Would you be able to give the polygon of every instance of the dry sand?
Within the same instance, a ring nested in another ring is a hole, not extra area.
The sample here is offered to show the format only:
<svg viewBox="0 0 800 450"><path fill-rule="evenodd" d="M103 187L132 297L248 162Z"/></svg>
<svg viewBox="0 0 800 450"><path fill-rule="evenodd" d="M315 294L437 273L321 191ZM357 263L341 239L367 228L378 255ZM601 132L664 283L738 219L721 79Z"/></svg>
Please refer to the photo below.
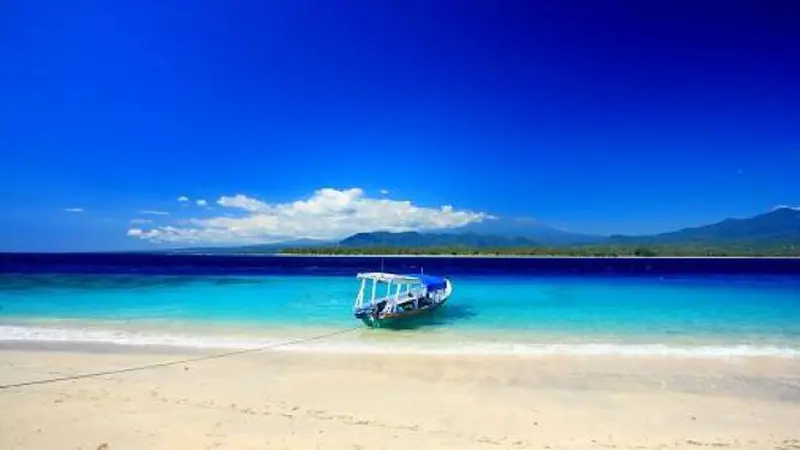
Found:
<svg viewBox="0 0 800 450"><path fill-rule="evenodd" d="M0 390L0 450L127 449L461 449L530 448L569 449L624 448L650 449L719 447L733 449L800 449L800 361L785 359L696 360L671 358L551 357L475 357L343 355L315 353L265 352L95 378ZM151 363L176 358L177 354L153 353L0 349L0 384Z"/></svg>

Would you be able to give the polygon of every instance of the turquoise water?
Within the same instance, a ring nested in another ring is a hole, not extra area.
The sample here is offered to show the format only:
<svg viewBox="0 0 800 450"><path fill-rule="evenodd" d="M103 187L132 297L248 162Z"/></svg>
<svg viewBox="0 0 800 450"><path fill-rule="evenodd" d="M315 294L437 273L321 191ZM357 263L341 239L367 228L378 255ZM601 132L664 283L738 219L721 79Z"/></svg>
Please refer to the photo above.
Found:
<svg viewBox="0 0 800 450"><path fill-rule="evenodd" d="M328 349L392 350L402 347L410 350L548 352L724 355L728 354L800 356L800 283L793 277L736 276L714 277L542 277L465 275L454 278L454 296L439 313L399 330L357 330L347 337L316 345ZM19 275L0 275L0 340L26 340L91 341L138 345L176 345L206 347L249 347L288 337L303 336L360 325L350 313L358 285L354 277L273 275L240 276L126 275Z"/></svg>

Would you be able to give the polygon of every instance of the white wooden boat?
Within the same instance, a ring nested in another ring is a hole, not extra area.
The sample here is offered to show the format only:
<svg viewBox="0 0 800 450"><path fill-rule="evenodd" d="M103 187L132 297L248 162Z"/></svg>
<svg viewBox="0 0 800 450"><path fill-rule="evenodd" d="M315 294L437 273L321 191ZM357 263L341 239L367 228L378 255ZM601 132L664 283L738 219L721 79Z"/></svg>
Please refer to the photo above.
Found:
<svg viewBox="0 0 800 450"><path fill-rule="evenodd" d="M451 281L447 278L428 275L402 275L380 272L358 273L357 278L361 280L360 288L354 304L354 315L370 327L380 327L390 323L418 316L422 314L431 312L442 306L450 297L453 289Z"/></svg>

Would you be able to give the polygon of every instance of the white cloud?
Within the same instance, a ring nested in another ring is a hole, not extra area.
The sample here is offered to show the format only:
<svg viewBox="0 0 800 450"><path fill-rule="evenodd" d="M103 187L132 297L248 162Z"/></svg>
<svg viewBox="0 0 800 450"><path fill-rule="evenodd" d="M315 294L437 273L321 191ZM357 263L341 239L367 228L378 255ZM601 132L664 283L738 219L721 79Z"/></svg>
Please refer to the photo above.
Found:
<svg viewBox="0 0 800 450"><path fill-rule="evenodd" d="M324 239L339 239L355 233L381 230L396 231L454 228L489 218L488 214L456 209L448 205L437 208L416 206L409 201L404 201L367 197L362 190L357 188L342 190L325 188L317 191L309 198L288 203L270 203L240 194L233 196L224 196L218 199L217 204L225 208L236 210L238 214L222 214L216 217L190 219L177 226L165 226L148 229L133 228L128 231L129 236L160 242L218 243L266 243L299 238Z"/></svg>
<svg viewBox="0 0 800 450"><path fill-rule="evenodd" d="M386 189L382 189L378 192L380 192L380 194L384 196L389 195L390 192Z"/></svg>
<svg viewBox="0 0 800 450"><path fill-rule="evenodd" d="M81 213L85 212L85 209L84 208L76 207L74 208L67 208L63 209L64 212L77 213Z"/></svg>
<svg viewBox="0 0 800 450"><path fill-rule="evenodd" d="M800 211L800 206L779 205L778 205L771 210L773 211L781 209L789 209L793 210Z"/></svg>
<svg viewBox="0 0 800 450"><path fill-rule="evenodd" d="M154 222L150 219L144 219L138 218L136 219L132 219L130 222L133 224L149 224Z"/></svg>
<svg viewBox="0 0 800 450"><path fill-rule="evenodd" d="M241 194L238 194L233 197L222 196L217 202L220 206L232 208L238 208L250 212L265 212L269 211L271 206L259 200L251 198Z"/></svg>
<svg viewBox="0 0 800 450"><path fill-rule="evenodd" d="M203 199L200 199L196 201L196 203L197 205L203 207L208 205L207 201Z"/></svg>
<svg viewBox="0 0 800 450"><path fill-rule="evenodd" d="M176 200L179 202L188 202L189 200L189 198L185 196L181 196Z"/></svg>
<svg viewBox="0 0 800 450"><path fill-rule="evenodd" d="M165 211L153 210L139 210L136 212L140 214L151 215L170 215L170 213Z"/></svg>

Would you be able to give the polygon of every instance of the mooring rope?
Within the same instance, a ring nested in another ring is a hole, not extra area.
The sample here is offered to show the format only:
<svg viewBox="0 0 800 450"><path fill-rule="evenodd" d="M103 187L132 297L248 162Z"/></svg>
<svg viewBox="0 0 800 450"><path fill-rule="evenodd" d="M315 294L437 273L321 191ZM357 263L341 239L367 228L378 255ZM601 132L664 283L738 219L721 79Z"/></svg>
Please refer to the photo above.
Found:
<svg viewBox="0 0 800 450"><path fill-rule="evenodd" d="M348 328L339 330L332 332L305 338L299 338L271 344L259 347L219 353L156 363L111 370L95 372L52 378L0 385L0 390L5 390L27 386L48 384L66 381L98 377L108 375L112 375L145 370L195 362L206 360L215 359L251 353L318 340L324 339L353 331L362 327L358 326Z"/></svg>

